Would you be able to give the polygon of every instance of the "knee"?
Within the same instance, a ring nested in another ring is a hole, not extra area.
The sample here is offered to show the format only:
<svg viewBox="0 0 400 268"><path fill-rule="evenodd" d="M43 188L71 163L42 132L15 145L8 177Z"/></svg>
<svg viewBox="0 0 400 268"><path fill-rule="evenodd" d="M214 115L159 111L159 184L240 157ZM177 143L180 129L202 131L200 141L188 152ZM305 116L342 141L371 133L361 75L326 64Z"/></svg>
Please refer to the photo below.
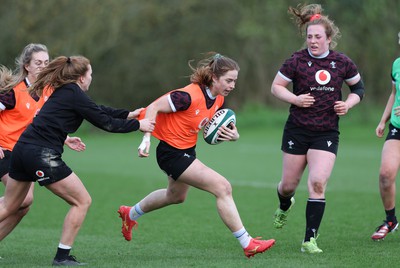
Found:
<svg viewBox="0 0 400 268"><path fill-rule="evenodd" d="M29 191L27 195L20 206L18 212L21 217L21 218L25 216L29 211L33 203L34 198L33 195L33 191Z"/></svg>
<svg viewBox="0 0 400 268"><path fill-rule="evenodd" d="M13 206L9 207L5 206L6 212L7 210L7 215L13 215L11 214L19 215L17 216L21 219L28 213L33 202L33 198L26 198L20 206L19 208L15 206Z"/></svg>
<svg viewBox="0 0 400 268"><path fill-rule="evenodd" d="M182 195L174 195L176 196L172 196L170 199L170 203L173 204L180 204L185 202L186 198L186 196Z"/></svg>
<svg viewBox="0 0 400 268"><path fill-rule="evenodd" d="M289 183L291 184L285 183L280 183L278 187L278 192L283 196L289 196L293 195L296 189L297 185L296 183Z"/></svg>
<svg viewBox="0 0 400 268"><path fill-rule="evenodd" d="M84 206L88 208L90 207L92 203L92 199L90 195L88 195L85 200L84 202Z"/></svg>
<svg viewBox="0 0 400 268"><path fill-rule="evenodd" d="M30 210L30 206L26 206L28 207L21 207L18 211L17 213L19 214L21 218L25 216L29 211Z"/></svg>
<svg viewBox="0 0 400 268"><path fill-rule="evenodd" d="M214 194L218 197L231 196L232 194L232 187L229 181L225 179L220 182L219 183L215 189L215 190Z"/></svg>
<svg viewBox="0 0 400 268"><path fill-rule="evenodd" d="M316 194L320 195L324 194L325 190L325 184L317 181L311 184L313 192Z"/></svg>
<svg viewBox="0 0 400 268"><path fill-rule="evenodd" d="M86 211L88 211L91 205L92 201L92 199L90 195L88 194L86 195L82 198L81 198L77 204L77 206Z"/></svg>
<svg viewBox="0 0 400 268"><path fill-rule="evenodd" d="M20 207L20 210L25 210L25 209L29 210L30 207L33 203L34 197L33 199L33 194L28 194L24 200Z"/></svg>
<svg viewBox="0 0 400 268"><path fill-rule="evenodd" d="M185 202L187 195L186 193L172 192L168 192L167 194L168 200L170 204L180 204Z"/></svg>
<svg viewBox="0 0 400 268"><path fill-rule="evenodd" d="M0 200L0 222L4 220L6 218L11 215L22 215L21 218L28 212L29 208L25 209L27 210L25 211L19 207L18 206L17 204L13 203L8 203L4 202L4 197L1 197Z"/></svg>
<svg viewBox="0 0 400 268"><path fill-rule="evenodd" d="M387 172L381 171L379 177L379 182L381 187L383 188L387 188L391 186L394 182L394 177L396 176L391 175L390 172Z"/></svg>

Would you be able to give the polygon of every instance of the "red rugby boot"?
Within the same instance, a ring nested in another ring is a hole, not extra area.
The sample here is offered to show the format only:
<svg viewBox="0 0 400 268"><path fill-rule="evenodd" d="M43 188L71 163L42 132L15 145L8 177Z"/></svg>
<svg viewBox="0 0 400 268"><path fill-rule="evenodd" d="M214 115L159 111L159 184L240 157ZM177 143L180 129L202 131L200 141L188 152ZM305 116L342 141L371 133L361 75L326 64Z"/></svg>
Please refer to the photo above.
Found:
<svg viewBox="0 0 400 268"><path fill-rule="evenodd" d="M258 238L252 238L249 244L244 250L244 252L245 256L249 258L255 255L255 254L262 253L269 249L275 244L275 240L274 239L264 240L260 240L261 237L256 237Z"/></svg>
<svg viewBox="0 0 400 268"><path fill-rule="evenodd" d="M132 207L126 206L120 206L118 212L122 221L122 227L121 231L126 241L131 241L132 237L132 228L134 228L136 229L138 224L135 220L131 220L129 216L129 212L131 208Z"/></svg>

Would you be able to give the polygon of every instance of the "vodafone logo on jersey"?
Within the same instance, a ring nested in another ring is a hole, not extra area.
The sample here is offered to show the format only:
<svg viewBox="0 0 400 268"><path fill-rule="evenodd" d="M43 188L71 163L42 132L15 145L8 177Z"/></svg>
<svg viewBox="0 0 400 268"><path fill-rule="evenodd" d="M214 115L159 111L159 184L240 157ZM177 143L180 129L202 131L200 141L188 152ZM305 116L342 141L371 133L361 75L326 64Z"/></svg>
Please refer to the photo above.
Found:
<svg viewBox="0 0 400 268"><path fill-rule="evenodd" d="M330 82L331 78L331 76L329 72L325 70L320 70L315 74L315 78L317 82L321 85L325 85Z"/></svg>

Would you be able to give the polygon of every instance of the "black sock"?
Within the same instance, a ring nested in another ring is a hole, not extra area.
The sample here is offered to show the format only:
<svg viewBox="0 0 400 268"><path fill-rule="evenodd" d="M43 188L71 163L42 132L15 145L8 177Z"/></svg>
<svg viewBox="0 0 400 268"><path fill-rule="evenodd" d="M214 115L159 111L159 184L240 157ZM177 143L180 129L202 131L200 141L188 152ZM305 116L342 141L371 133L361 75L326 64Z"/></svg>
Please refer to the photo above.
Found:
<svg viewBox="0 0 400 268"><path fill-rule="evenodd" d="M57 252L55 258L55 259L60 260L66 259L69 255L71 249L63 249L58 247Z"/></svg>
<svg viewBox="0 0 400 268"><path fill-rule="evenodd" d="M390 210L385 210L386 216L386 221L389 222L397 222L397 220L395 214L395 208L394 208Z"/></svg>
<svg viewBox="0 0 400 268"><path fill-rule="evenodd" d="M311 236L316 238L320 224L321 223L325 208L325 199L315 199L309 198L307 203L306 210L306 229L304 242L310 241Z"/></svg>
<svg viewBox="0 0 400 268"><path fill-rule="evenodd" d="M284 211L287 211L291 205L291 198L295 195L293 194L288 197L285 197L280 194L278 190L277 189L277 193L280 203L280 209Z"/></svg>

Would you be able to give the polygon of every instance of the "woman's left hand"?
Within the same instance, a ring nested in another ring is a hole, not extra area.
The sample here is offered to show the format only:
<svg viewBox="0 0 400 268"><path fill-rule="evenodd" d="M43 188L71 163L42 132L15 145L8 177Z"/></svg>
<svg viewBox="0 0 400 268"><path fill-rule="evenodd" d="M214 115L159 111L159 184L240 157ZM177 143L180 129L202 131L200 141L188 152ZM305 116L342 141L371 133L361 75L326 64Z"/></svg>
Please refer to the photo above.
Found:
<svg viewBox="0 0 400 268"><path fill-rule="evenodd" d="M69 148L78 152L84 151L86 149L86 145L83 143L79 137L70 137L68 136L65 141L65 143Z"/></svg>
<svg viewBox="0 0 400 268"><path fill-rule="evenodd" d="M225 141L234 141L238 140L240 136L236 127L232 122L229 126L221 126L218 131L218 136L219 134L218 140Z"/></svg>
<svg viewBox="0 0 400 268"><path fill-rule="evenodd" d="M131 112L130 111L127 117L127 119L137 119L140 113L144 108L139 108Z"/></svg>
<svg viewBox="0 0 400 268"><path fill-rule="evenodd" d="M337 115L342 116L342 115L346 115L349 109L349 107L347 103L343 101L336 101L334 107L334 111L335 111Z"/></svg>

